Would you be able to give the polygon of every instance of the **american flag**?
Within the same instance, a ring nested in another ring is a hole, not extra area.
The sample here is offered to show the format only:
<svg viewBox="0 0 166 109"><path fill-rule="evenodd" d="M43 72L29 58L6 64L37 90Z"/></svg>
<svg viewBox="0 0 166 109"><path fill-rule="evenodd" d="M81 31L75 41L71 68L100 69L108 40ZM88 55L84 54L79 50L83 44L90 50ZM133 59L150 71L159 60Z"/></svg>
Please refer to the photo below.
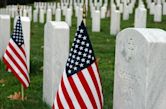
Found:
<svg viewBox="0 0 166 109"><path fill-rule="evenodd" d="M77 31L75 35L74 41L72 45L66 65L58 90L56 94L52 109L102 109L103 105L103 98L101 82L99 73L96 61L92 47L86 28L83 22L82 22Z"/></svg>
<svg viewBox="0 0 166 109"><path fill-rule="evenodd" d="M25 49L23 34L22 28L21 19L19 16L18 19L16 23L16 25L14 29L14 31L11 36L10 40L4 55L3 60L6 66L16 77L21 83L24 87L25 88L27 88L29 85L30 84L30 80L28 72L26 56Z"/></svg>

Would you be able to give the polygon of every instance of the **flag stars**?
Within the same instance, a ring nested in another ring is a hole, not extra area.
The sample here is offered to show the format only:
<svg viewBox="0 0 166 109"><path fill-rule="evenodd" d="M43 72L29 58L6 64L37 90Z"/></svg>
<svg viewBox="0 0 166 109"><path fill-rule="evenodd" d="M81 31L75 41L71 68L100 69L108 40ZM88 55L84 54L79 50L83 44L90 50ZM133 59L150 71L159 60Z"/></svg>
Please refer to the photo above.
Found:
<svg viewBox="0 0 166 109"><path fill-rule="evenodd" d="M80 33L83 33L85 31L82 29L80 29Z"/></svg>
<svg viewBox="0 0 166 109"><path fill-rule="evenodd" d="M80 46L76 44L75 47L76 48L78 48Z"/></svg>
<svg viewBox="0 0 166 109"><path fill-rule="evenodd" d="M74 53L77 53L77 50L75 48Z"/></svg>
<svg viewBox="0 0 166 109"><path fill-rule="evenodd" d="M85 53L84 52L83 57L86 57L88 55Z"/></svg>
<svg viewBox="0 0 166 109"><path fill-rule="evenodd" d="M78 60L80 60L80 57L75 58Z"/></svg>
<svg viewBox="0 0 166 109"><path fill-rule="evenodd" d="M89 53L92 53L92 50L89 50Z"/></svg>
<svg viewBox="0 0 166 109"><path fill-rule="evenodd" d="M90 62L90 60L87 60L86 63L89 64Z"/></svg>
<svg viewBox="0 0 166 109"><path fill-rule="evenodd" d="M89 47L89 43L88 44L87 42L86 47Z"/></svg>
<svg viewBox="0 0 166 109"><path fill-rule="evenodd" d="M81 44L84 45L85 45L85 41L82 41Z"/></svg>
<svg viewBox="0 0 166 109"><path fill-rule="evenodd" d="M85 36L84 35L83 40L86 40L88 38Z"/></svg>
<svg viewBox="0 0 166 109"><path fill-rule="evenodd" d="M87 52L88 52L88 48L85 48L84 51Z"/></svg>
<svg viewBox="0 0 166 109"><path fill-rule="evenodd" d="M80 40L78 39L75 41L78 43L80 43Z"/></svg>
<svg viewBox="0 0 166 109"><path fill-rule="evenodd" d="M74 67L75 72L77 69L77 67Z"/></svg>
<svg viewBox="0 0 166 109"><path fill-rule="evenodd" d="M84 66L82 62L80 65L80 67L83 67Z"/></svg>
<svg viewBox="0 0 166 109"><path fill-rule="evenodd" d="M79 55L81 55L83 53L79 51L78 54Z"/></svg>
<svg viewBox="0 0 166 109"><path fill-rule="evenodd" d="M71 70L68 70L69 75L71 72Z"/></svg>
<svg viewBox="0 0 166 109"><path fill-rule="evenodd" d="M83 62L85 62L85 59L83 58L80 60Z"/></svg>
<svg viewBox="0 0 166 109"><path fill-rule="evenodd" d="M78 48L81 50L83 50L83 47L81 46Z"/></svg>
<svg viewBox="0 0 166 109"><path fill-rule="evenodd" d="M80 34L79 33L78 38L81 38L83 36Z"/></svg>

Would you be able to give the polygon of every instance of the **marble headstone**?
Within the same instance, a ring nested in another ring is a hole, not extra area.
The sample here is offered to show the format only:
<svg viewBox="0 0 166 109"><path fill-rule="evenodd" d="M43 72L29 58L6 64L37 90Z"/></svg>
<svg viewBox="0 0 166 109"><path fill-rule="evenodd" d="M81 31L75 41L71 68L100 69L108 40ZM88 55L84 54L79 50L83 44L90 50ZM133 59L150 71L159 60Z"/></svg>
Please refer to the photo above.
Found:
<svg viewBox="0 0 166 109"><path fill-rule="evenodd" d="M64 70L66 62L68 56L69 48L69 27L67 23L66 22L54 21L50 21L46 23L44 33L44 60L43 85L43 100L48 104L51 106L52 106L55 96L57 90L61 79L62 74Z"/></svg>
<svg viewBox="0 0 166 109"><path fill-rule="evenodd" d="M166 107L166 72L165 68L166 66L166 32L160 29L156 29L134 28L129 28L120 32L117 37L116 47L115 62L115 67L114 88L114 92L113 109L165 109Z"/></svg>
<svg viewBox="0 0 166 109"><path fill-rule="evenodd" d="M8 15L0 15L0 58L2 58L2 56L3 56L9 41L10 37L10 16Z"/></svg>
<svg viewBox="0 0 166 109"><path fill-rule="evenodd" d="M94 13L92 19L92 31L95 32L100 32L100 12L101 11L98 10L94 11Z"/></svg>
<svg viewBox="0 0 166 109"><path fill-rule="evenodd" d="M120 20L121 16L120 11L118 10L112 10L111 16L111 20L110 33L112 35L116 35L120 30L120 24L121 18Z"/></svg>
<svg viewBox="0 0 166 109"><path fill-rule="evenodd" d="M146 28L147 18L147 10L146 9L142 7L138 7L136 10L135 14L134 27L139 28Z"/></svg>

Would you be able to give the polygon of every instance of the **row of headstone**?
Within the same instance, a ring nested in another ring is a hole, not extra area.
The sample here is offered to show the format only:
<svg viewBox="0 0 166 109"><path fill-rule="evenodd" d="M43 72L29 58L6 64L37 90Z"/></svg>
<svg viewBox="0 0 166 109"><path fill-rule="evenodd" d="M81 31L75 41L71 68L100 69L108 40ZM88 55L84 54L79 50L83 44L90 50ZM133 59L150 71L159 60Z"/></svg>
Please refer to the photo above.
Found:
<svg viewBox="0 0 166 109"><path fill-rule="evenodd" d="M1 8L0 10L0 14L5 14L9 15L13 18L14 18L18 15L18 6L16 5L9 5L5 8ZM31 21L32 17L32 7L31 6L21 5L19 7L20 8L19 13L20 11L20 16L29 17Z"/></svg>
<svg viewBox="0 0 166 109"><path fill-rule="evenodd" d="M0 43L0 59L2 59L2 57L4 54L7 46L9 42L10 36L10 22L11 24L10 16L8 15L4 15L0 14L0 34L1 38ZM25 43L26 53L27 60L28 70L30 67L30 35L31 37L30 32L31 34L30 27L30 23L31 25L29 17L21 17L23 32L24 39ZM12 27L14 27L16 23L17 17L15 17L14 24L14 26Z"/></svg>

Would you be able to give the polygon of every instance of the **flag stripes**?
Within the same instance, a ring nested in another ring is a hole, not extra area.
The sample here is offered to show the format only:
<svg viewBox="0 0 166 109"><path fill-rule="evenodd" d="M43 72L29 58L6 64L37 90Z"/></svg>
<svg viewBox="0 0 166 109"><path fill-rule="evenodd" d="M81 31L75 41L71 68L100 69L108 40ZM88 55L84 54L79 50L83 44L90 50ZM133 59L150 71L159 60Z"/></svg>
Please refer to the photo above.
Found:
<svg viewBox="0 0 166 109"><path fill-rule="evenodd" d="M87 68L82 70L82 71L77 73L77 74L67 78L67 77L64 73L63 75L60 86L58 90L56 95L57 95L54 102L53 109L91 109L102 109L103 104L102 91L100 85L100 81L99 76L95 76L98 75L98 74L95 61L92 65ZM74 103L72 102L73 100L74 102ZM69 96L72 95L74 96ZM78 105L73 105L76 104ZM60 96L61 94L61 98Z"/></svg>

